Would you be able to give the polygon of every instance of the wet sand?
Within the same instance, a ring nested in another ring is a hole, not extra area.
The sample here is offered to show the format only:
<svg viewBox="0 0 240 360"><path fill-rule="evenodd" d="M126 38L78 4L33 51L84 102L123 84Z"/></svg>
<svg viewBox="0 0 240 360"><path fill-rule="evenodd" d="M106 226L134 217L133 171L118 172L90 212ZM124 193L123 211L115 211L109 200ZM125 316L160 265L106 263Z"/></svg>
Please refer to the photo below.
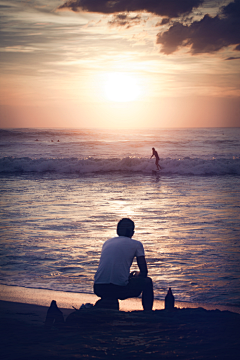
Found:
<svg viewBox="0 0 240 360"><path fill-rule="evenodd" d="M77 314L72 305L79 309L80 305L87 302L94 303L97 298L92 294L77 294L11 287L0 287L0 314L1 348L2 360L44 359L121 359L205 359L238 359L240 351L240 314L231 311L221 310L209 310L199 307L180 306L176 303L177 309L173 311L163 310L163 302L156 302L153 312L142 312L140 299L132 299L120 302L120 311L91 309L77 312L78 318L77 327L65 324L59 328L53 325L51 329L44 328L44 322L50 302L54 299L63 313L65 321L69 313Z"/></svg>
<svg viewBox="0 0 240 360"><path fill-rule="evenodd" d="M0 300L14 302L32 304L43 306L49 306L52 300L56 300L59 307L68 309L79 308L82 304L89 303L94 304L99 298L95 294L79 293L57 291L41 289L35 289L12 286L8 286L0 285ZM235 312L240 314L240 308L236 307L216 305L213 305L198 303L180 302L176 301L175 304L177 308L195 308L202 307L207 310L214 310L216 309L226 311L224 310ZM142 310L141 298L132 298L123 301L119 301L120 305L120 310L125 311L129 311ZM154 299L154 303L153 310L159 310L164 309L164 301Z"/></svg>

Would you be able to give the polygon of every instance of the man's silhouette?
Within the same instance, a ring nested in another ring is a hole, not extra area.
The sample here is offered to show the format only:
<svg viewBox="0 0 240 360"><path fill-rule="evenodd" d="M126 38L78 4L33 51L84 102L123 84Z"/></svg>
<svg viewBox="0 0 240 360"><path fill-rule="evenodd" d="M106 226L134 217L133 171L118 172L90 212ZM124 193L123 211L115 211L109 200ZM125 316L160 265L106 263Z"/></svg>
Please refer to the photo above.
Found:
<svg viewBox="0 0 240 360"><path fill-rule="evenodd" d="M154 155L156 159L155 165L156 163L157 169L158 170L162 169L161 168L160 164L159 166L159 161L160 159L158 153L155 149L156 148L152 148L152 157L151 155L150 160Z"/></svg>
<svg viewBox="0 0 240 360"><path fill-rule="evenodd" d="M151 278L147 277L148 272L142 242L132 239L134 232L134 222L128 218L124 218L117 224L117 232L118 236L108 240L103 244L99 266L95 276L94 289L94 293L103 299L121 299L121 300L133 297L138 297L142 292L142 303L144 310L151 310L153 305L153 287ZM136 272L130 274L130 268L135 257L140 271Z"/></svg>

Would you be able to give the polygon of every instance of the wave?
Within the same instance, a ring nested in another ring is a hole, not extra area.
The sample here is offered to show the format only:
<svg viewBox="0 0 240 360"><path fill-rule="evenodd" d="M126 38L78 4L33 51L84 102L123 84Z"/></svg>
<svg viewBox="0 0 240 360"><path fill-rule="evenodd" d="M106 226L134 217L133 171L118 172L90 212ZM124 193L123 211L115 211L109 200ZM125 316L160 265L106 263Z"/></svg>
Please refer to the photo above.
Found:
<svg viewBox="0 0 240 360"><path fill-rule="evenodd" d="M62 174L79 174L117 172L133 172L152 173L156 168L154 161L147 158L134 157L116 158L109 158L105 159L89 157L84 159L72 158L40 158L34 159L27 157L18 158L14 157L5 157L0 159L0 173L3 174L36 173L43 173L50 172ZM160 160L161 170L161 174L194 175L240 175L240 158L232 158L230 159L222 158L206 160L205 159L185 157L186 158L179 159L165 158Z"/></svg>

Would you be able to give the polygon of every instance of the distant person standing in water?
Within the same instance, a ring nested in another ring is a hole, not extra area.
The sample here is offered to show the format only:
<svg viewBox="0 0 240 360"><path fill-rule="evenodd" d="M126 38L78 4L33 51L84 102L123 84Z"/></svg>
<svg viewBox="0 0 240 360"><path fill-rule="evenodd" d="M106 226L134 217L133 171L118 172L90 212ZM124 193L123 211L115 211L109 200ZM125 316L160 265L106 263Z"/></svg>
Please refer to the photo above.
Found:
<svg viewBox="0 0 240 360"><path fill-rule="evenodd" d="M151 155L150 160L154 155L156 159L155 165L156 163L157 169L158 170L162 169L161 168L160 164L159 166L159 161L160 159L158 154L156 150L154 149L156 148L152 148L152 157Z"/></svg>

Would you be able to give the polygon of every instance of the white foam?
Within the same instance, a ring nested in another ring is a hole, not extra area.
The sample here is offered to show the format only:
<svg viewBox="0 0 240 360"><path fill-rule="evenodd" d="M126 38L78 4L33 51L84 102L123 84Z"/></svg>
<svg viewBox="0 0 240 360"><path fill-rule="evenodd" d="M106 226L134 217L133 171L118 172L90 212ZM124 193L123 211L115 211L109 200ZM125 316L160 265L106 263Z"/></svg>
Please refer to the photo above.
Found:
<svg viewBox="0 0 240 360"><path fill-rule="evenodd" d="M6 173L17 174L22 172L25 173L39 173L52 172L62 174L84 174L102 172L141 172L149 175L155 168L154 161L150 161L149 158L134 157L114 158L87 158L83 159L73 158L38 158L34 159L27 157L18 158L16 157L5 157L0 159L0 173ZM168 175L174 174L177 175L240 175L240 158L223 158L206 160L199 158L193 158L187 157L182 159L167 158L161 159L160 163L162 168L160 173Z"/></svg>

